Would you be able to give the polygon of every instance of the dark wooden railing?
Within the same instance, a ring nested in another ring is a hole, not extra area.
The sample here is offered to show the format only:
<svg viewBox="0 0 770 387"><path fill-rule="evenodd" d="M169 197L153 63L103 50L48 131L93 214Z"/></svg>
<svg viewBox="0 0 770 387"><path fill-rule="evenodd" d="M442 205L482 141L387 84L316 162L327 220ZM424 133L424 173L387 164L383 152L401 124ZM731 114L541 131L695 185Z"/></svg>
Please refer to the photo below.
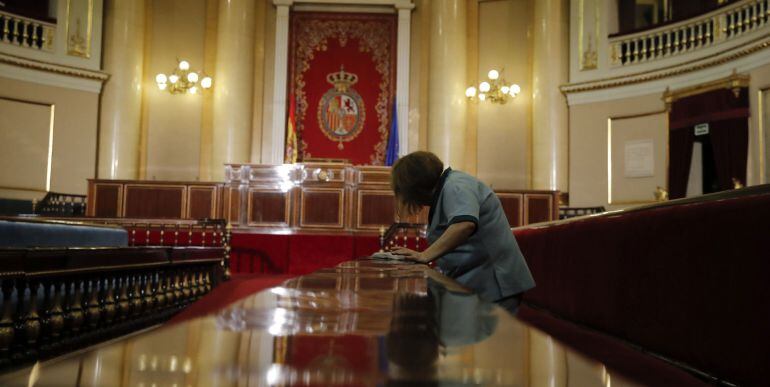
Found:
<svg viewBox="0 0 770 387"><path fill-rule="evenodd" d="M33 201L33 213L46 216L84 216L86 209L86 195L80 195L52 192L47 192L43 199L38 202Z"/></svg>
<svg viewBox="0 0 770 387"><path fill-rule="evenodd" d="M112 219L79 219L85 222L71 222L72 218L67 218L69 224L111 224L125 227L129 233L129 247L102 247L0 248L0 371L16 368L37 360L48 358L160 323L208 292L220 282L229 278L230 229L223 220L171 221ZM62 222L47 218L34 218L34 222Z"/></svg>
<svg viewBox="0 0 770 387"><path fill-rule="evenodd" d="M43 358L47 358L159 323L208 292L223 279L224 247L128 247L124 248L56 248L0 249L0 288L2 292L0 326L0 368L11 368Z"/></svg>
<svg viewBox="0 0 770 387"><path fill-rule="evenodd" d="M417 251L421 251L428 247L427 236L427 225L423 224L409 223L393 223L388 229L380 228L380 251L384 251L398 247L406 247Z"/></svg>

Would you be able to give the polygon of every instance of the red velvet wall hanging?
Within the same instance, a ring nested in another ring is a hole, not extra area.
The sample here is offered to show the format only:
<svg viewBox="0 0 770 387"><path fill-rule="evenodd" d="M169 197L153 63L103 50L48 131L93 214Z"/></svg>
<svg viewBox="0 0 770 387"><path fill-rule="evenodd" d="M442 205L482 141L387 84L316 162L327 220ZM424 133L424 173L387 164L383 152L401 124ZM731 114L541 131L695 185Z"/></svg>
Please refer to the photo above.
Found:
<svg viewBox="0 0 770 387"><path fill-rule="evenodd" d="M346 159L353 164L383 165L385 156L391 120L391 114L395 91L395 53L397 22L395 15L374 14L294 12L291 17L289 65L289 98L294 98L296 105L296 128L298 144L298 161L313 159Z"/></svg>

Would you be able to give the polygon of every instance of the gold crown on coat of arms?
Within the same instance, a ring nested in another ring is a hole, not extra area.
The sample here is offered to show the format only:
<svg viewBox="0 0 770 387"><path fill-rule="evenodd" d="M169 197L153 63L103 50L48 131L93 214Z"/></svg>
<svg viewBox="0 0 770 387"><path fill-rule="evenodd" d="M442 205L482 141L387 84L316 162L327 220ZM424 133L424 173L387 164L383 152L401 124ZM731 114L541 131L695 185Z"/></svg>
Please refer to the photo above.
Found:
<svg viewBox="0 0 770 387"><path fill-rule="evenodd" d="M333 85L338 92L345 92L354 84L358 82L358 75L344 71L344 66L341 66L340 72L329 73L326 78L329 83Z"/></svg>

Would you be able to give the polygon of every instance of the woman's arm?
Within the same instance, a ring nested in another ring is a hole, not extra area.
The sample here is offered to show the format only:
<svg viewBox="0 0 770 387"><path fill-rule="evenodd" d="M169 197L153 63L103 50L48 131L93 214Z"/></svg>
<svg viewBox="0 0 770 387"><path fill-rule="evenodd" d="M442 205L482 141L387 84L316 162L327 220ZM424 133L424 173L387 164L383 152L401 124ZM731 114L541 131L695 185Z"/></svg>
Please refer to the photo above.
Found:
<svg viewBox="0 0 770 387"><path fill-rule="evenodd" d="M418 252L413 250L401 247L393 250L394 254L405 256L405 259L412 260L423 263L428 263L438 258L451 251L466 241L474 233L476 226L475 222L466 221L451 224L443 234L432 244L428 248L422 252Z"/></svg>

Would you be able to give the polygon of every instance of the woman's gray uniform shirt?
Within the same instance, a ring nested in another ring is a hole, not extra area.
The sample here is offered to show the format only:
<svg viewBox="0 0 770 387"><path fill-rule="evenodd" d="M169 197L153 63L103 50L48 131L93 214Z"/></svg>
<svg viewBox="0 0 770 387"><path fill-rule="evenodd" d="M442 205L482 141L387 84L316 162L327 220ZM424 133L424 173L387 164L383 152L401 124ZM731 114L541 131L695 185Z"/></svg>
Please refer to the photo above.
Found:
<svg viewBox="0 0 770 387"><path fill-rule="evenodd" d="M438 259L438 265L442 272L467 287L475 291L483 300L494 301L524 292L534 287L535 283L511 230L497 195L483 183L468 174L448 168L442 175L430 208L428 234L429 243L435 242L451 224L466 221L474 222L477 226L474 234L463 244Z"/></svg>

